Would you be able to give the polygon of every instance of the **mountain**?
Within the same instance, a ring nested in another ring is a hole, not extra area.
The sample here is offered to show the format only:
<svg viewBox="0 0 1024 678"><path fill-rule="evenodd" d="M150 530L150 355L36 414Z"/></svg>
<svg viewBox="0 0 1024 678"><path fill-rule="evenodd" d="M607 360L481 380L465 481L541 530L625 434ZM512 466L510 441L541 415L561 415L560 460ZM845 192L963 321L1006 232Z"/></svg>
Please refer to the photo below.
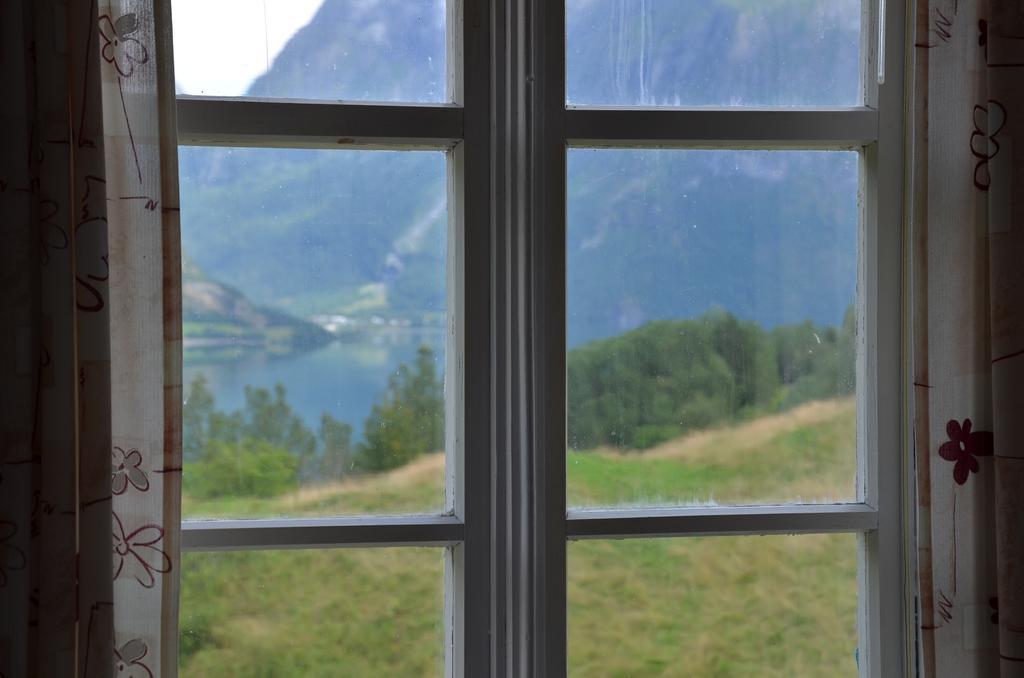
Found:
<svg viewBox="0 0 1024 678"><path fill-rule="evenodd" d="M270 70L254 81L247 92L249 96L309 99L339 99L373 101L410 101L439 102L445 99L446 72L444 27L445 17L445 0L326 0L309 24L297 31L275 59Z"/></svg>
<svg viewBox="0 0 1024 678"><path fill-rule="evenodd" d="M254 305L238 290L209 278L193 261L183 258L182 297L186 349L215 350L219 347L249 347L262 349L272 353L284 353L296 350L307 350L324 344L331 340L331 335L317 325L272 308Z"/></svg>
<svg viewBox="0 0 1024 678"><path fill-rule="evenodd" d="M857 236L857 156L853 153L796 152L611 150L571 151L568 160L567 274L568 330L570 345L627 331L652 320L695 317L711 309L724 309L741 318L756 321L768 327L810 320L818 324L838 324L855 297Z"/></svg>
<svg viewBox="0 0 1024 678"><path fill-rule="evenodd" d="M569 150L567 259L570 345L620 333L655 319L694 317L717 307L768 326L801 321L838 325L855 296L858 234L856 152ZM447 223L445 158L442 152L213 148L180 148L183 247L196 262L261 305L272 305L297 315L330 314L399 317L416 322L437 322L444 312ZM855 105L858 95L859 2L855 0L569 0L567 26L567 94L571 103L793 106ZM436 101L443 99L443 46L441 1L328 0L249 89L252 96Z"/></svg>
<svg viewBox="0 0 1024 678"><path fill-rule="evenodd" d="M861 2L854 0L567 0L567 100L572 104L712 106L852 106L859 103L859 38Z"/></svg>

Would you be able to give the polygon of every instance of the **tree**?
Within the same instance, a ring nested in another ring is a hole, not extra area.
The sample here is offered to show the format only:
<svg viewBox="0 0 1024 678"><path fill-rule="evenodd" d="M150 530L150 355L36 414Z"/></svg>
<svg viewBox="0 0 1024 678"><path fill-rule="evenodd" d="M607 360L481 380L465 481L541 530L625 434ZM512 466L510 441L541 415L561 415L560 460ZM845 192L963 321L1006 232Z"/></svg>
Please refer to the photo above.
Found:
<svg viewBox="0 0 1024 678"><path fill-rule="evenodd" d="M642 450L684 433L754 413L789 407L809 399L837 397L854 391L855 322L852 310L847 313L842 326L817 328L811 323L778 327L769 332L756 323L742 320L720 309L695 319L651 322L625 334L590 342L568 352L568 443L577 450L605 445Z"/></svg>
<svg viewBox="0 0 1024 678"><path fill-rule="evenodd" d="M711 324L704 319L671 321L654 321L622 335L589 343L570 352L568 358L569 444L577 450L605 444L627 448L643 449L692 429L702 427L731 416L736 399L735 378L726 360L715 351Z"/></svg>
<svg viewBox="0 0 1024 678"><path fill-rule="evenodd" d="M294 411L287 401L285 388L277 383L272 390L259 387L245 386L245 409L228 412L217 410L205 376L200 374L192 382L183 409L183 451L186 461L193 463L208 458L211 444L226 443L237 446L243 442L259 441L293 455L296 461L298 476L304 480L323 473L325 458L330 458L331 472L327 477L340 477L346 464L350 462L351 426L337 421L325 414L320 429L321 448L318 456L317 436Z"/></svg>
<svg viewBox="0 0 1024 678"><path fill-rule="evenodd" d="M736 386L730 410L735 412L769 403L778 391L779 383L775 348L757 323L740 321L728 312L715 312L705 316L711 326L715 351L725 360L733 374L733 380Z"/></svg>
<svg viewBox="0 0 1024 678"><path fill-rule="evenodd" d="M323 479L340 479L349 473L353 464L351 443L352 427L348 424L337 420L325 413L321 417L319 432L321 447L319 455L319 477Z"/></svg>
<svg viewBox="0 0 1024 678"><path fill-rule="evenodd" d="M215 411L215 403L213 394L207 387L207 381L204 375L200 374L191 383L188 394L184 401L182 413L183 456L186 461L193 461L198 459L202 454L210 437L210 417Z"/></svg>
<svg viewBox="0 0 1024 678"><path fill-rule="evenodd" d="M289 451L298 459L300 477L309 478L313 472L312 464L316 451L316 437L286 401L286 391L283 385L279 383L274 385L273 396L268 389L249 386L245 386L245 397L246 403L240 437L264 441Z"/></svg>
<svg viewBox="0 0 1024 678"><path fill-rule="evenodd" d="M389 379L387 389L373 408L364 425L365 442L359 445L356 461L358 469L369 471L379 471L401 466L423 453L441 450L444 444L443 434L444 404L443 385L436 374L434 354L428 346L420 346L413 366L401 365Z"/></svg>
<svg viewBox="0 0 1024 678"><path fill-rule="evenodd" d="M847 309L841 326L817 327L808 322L801 325L778 327L773 332L773 340L776 345L781 379L786 386L781 403L781 407L791 407L810 400L843 396L853 393L856 385L855 368L856 324L855 310L852 306Z"/></svg>

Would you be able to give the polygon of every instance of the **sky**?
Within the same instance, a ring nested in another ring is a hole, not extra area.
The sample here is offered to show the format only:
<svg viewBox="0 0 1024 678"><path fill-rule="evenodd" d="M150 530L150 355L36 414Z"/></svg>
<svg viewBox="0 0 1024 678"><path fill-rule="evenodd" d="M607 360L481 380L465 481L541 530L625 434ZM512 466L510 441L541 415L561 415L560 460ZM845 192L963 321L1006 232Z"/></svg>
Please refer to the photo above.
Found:
<svg viewBox="0 0 1024 678"><path fill-rule="evenodd" d="M180 93L231 96L242 95L254 79L266 71L292 35L309 22L323 0L172 0L172 11L174 36L175 76Z"/></svg>

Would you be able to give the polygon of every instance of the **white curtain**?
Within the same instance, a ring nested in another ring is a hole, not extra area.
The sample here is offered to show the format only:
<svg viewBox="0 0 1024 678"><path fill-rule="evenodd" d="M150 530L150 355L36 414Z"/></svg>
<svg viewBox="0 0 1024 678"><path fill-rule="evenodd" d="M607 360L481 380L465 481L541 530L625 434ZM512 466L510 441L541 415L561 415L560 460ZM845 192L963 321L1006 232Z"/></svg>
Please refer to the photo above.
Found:
<svg viewBox="0 0 1024 678"><path fill-rule="evenodd" d="M0 208L4 227L0 295L5 322L0 337L0 377L4 394L0 431L0 676L174 676L176 668L180 458L180 323L176 140L169 1L73 2L14 0L0 4Z"/></svg>
<svg viewBox="0 0 1024 678"><path fill-rule="evenodd" d="M913 294L915 425L918 498L919 633L921 666L925 677L976 678L1024 676L1024 3L1019 0L918 0L915 42L913 165Z"/></svg>

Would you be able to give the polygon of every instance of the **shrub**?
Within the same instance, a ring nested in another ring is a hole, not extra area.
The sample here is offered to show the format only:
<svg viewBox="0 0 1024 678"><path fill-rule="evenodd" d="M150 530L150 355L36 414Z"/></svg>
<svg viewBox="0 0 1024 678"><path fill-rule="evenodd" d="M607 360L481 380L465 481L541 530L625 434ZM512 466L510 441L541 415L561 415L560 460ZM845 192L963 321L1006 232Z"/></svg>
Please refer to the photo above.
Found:
<svg viewBox="0 0 1024 678"><path fill-rule="evenodd" d="M228 496L269 497L281 494L295 488L298 483L299 460L287 450L262 440L246 438L238 442L210 440L201 459L189 465L184 480L184 491L196 498L207 499Z"/></svg>

